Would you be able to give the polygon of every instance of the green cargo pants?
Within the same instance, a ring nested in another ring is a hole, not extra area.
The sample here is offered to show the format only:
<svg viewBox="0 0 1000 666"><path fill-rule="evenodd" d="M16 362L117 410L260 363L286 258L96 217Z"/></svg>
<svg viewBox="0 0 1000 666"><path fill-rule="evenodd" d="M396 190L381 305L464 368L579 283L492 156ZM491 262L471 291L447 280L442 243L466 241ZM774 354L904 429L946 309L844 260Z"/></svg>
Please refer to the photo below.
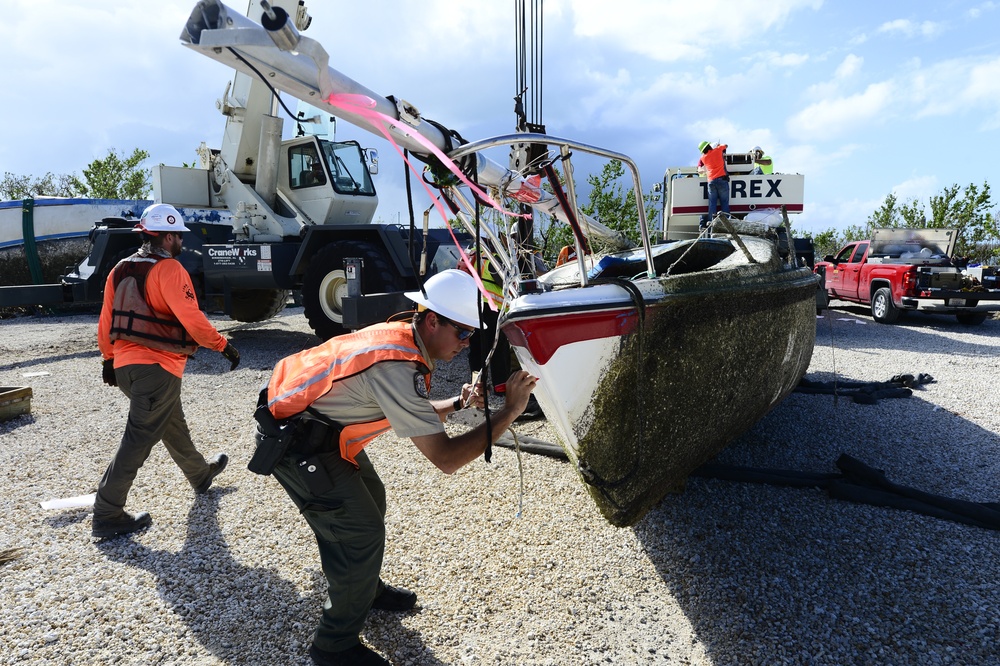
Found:
<svg viewBox="0 0 1000 666"><path fill-rule="evenodd" d="M181 405L181 379L155 364L134 364L115 369L119 387L130 400L127 424L117 452L99 484L94 506L94 520L114 520L122 517L127 496L139 469L148 458L154 445L162 440L171 457L193 487L197 487L210 472L209 464L193 444Z"/></svg>
<svg viewBox="0 0 1000 666"><path fill-rule="evenodd" d="M360 469L343 459L338 452L320 453L309 461L314 463L318 461L329 477L331 487L320 495L311 490L298 466L303 454L289 453L277 464L273 474L296 505L315 534L319 549L322 568L328 583L328 595L318 627L312 641L319 649L336 652L347 649L360 642L359 636L376 595L381 587L379 578L385 547L385 488L367 455L362 451L356 457Z"/></svg>

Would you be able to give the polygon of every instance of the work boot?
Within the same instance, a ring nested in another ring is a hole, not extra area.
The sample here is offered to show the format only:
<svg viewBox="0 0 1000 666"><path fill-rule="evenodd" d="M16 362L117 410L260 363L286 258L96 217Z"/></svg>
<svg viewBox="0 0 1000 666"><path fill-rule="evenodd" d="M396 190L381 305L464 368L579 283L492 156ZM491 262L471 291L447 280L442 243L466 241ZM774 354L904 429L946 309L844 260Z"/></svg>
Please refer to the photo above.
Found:
<svg viewBox="0 0 1000 666"><path fill-rule="evenodd" d="M124 512L121 518L106 520L92 519L92 536L98 538L106 538L131 533L144 528L151 524L151 516L146 512L140 512L134 515Z"/></svg>
<svg viewBox="0 0 1000 666"><path fill-rule="evenodd" d="M323 650L312 644L309 649L309 654L316 666L389 666L390 662L363 644L359 643L346 650L335 652Z"/></svg>
<svg viewBox="0 0 1000 666"><path fill-rule="evenodd" d="M220 474L226 467L228 463L228 455L223 453L215 456L209 464L209 474L195 490L196 494L202 494L206 493L212 484L214 478Z"/></svg>
<svg viewBox="0 0 1000 666"><path fill-rule="evenodd" d="M406 589L387 585L380 581L381 592L376 596L371 607L375 609L398 612L411 610L416 605L417 595L413 592Z"/></svg>

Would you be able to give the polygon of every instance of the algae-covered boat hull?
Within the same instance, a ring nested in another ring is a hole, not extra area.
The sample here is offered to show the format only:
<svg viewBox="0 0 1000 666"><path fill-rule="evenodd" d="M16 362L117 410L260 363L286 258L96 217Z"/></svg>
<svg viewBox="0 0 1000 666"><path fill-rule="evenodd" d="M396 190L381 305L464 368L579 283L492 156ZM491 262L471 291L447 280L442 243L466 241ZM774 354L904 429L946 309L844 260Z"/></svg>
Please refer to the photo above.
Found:
<svg viewBox="0 0 1000 666"><path fill-rule="evenodd" d="M630 289L620 281L532 294L516 299L502 324L524 369L540 378L535 393L604 517L616 526L632 525L670 491L680 489L688 474L753 425L792 391L808 368L815 339L816 279L807 268L791 268L781 263L772 242L745 237L753 262L738 251L709 269L661 278L629 281Z"/></svg>

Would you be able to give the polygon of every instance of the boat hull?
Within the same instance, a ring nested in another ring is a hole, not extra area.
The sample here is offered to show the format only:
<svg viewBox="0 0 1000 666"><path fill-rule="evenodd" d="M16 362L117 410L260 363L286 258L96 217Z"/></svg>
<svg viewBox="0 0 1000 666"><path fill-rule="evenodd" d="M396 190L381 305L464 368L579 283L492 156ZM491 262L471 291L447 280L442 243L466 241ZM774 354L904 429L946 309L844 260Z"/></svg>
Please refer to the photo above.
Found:
<svg viewBox="0 0 1000 666"><path fill-rule="evenodd" d="M794 389L808 367L815 339L816 279L808 269L783 268L769 255L766 261L744 265L736 258L704 272L633 282L642 294L643 314L622 286L610 284L526 296L516 300L502 324L524 369L540 377L535 393L604 518L618 526L632 525L669 492L681 490L687 475L748 429ZM769 254L765 245L751 248L763 257Z"/></svg>
<svg viewBox="0 0 1000 666"><path fill-rule="evenodd" d="M24 242L25 225L24 205L22 201L0 201L0 282L4 285L30 284L34 281L29 256L36 257L41 270L42 282L57 282L60 276L88 255L90 248L88 233L103 218L131 216L137 218L151 201L139 200L38 198L34 200L28 228L34 244L29 253Z"/></svg>

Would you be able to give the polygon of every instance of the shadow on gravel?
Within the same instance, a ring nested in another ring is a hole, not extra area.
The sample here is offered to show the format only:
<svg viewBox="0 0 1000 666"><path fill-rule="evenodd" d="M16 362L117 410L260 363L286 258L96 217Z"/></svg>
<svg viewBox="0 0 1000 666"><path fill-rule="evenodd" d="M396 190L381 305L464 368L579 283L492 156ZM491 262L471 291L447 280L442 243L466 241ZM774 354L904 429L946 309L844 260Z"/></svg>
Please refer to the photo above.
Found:
<svg viewBox="0 0 1000 666"><path fill-rule="evenodd" d="M980 325L970 326L961 324L952 316L918 313L911 313L901 318L897 323L889 325L876 323L870 316L870 311L860 306L838 306L836 310L825 310L822 317L817 319L816 347L831 345L831 319L838 323L851 323L861 329L858 335L845 336L833 331L832 336L833 345L841 347L891 350L924 348L935 352L946 345L949 353L965 356L976 356L987 352L992 353L992 347L969 342L962 342L952 339L943 342L940 333L957 333L996 337L1000 336L1000 319L988 319Z"/></svg>
<svg viewBox="0 0 1000 666"><path fill-rule="evenodd" d="M898 510L833 500L820 490L691 478L683 495L668 497L633 528L662 579L668 584L714 665L749 664L998 663L995 648L1000 632L994 561L1000 533ZM885 471L890 480L933 493L980 502L1000 501L997 435L915 396L860 406L843 399L835 407L832 396L795 394L722 453L714 463L826 473L838 471L833 464L842 452Z"/></svg>
<svg viewBox="0 0 1000 666"><path fill-rule="evenodd" d="M109 560L147 570L156 576L158 594L186 624L197 641L220 660L241 666L269 666L279 663L312 663L306 655L312 632L326 596L325 580L318 574L312 593L300 595L295 585L281 577L274 569L248 567L233 558L218 524L217 515L220 501L237 487L219 487L196 499L187 517L187 534L183 548L178 552L151 549L124 537L100 540L95 545ZM423 656L420 664L442 664L428 654L419 635L402 627L398 614L373 613L366 626L366 638L376 650L387 650L381 634L406 635L406 644ZM83 511L60 516L59 523L78 522L89 515ZM314 562L302 563L306 566L319 565L318 553Z"/></svg>
<svg viewBox="0 0 1000 666"><path fill-rule="evenodd" d="M220 332L231 341L240 353L241 359L236 372L248 369L260 370L270 372L279 359L291 354L317 345L321 342L315 334L285 330L274 325L270 328L260 328L269 322L262 322L251 325L258 328L243 328L246 324L227 329L220 326ZM220 353L201 348L188 362L184 374L228 374L230 365Z"/></svg>
<svg viewBox="0 0 1000 666"><path fill-rule="evenodd" d="M125 537L97 541L96 546L108 559L129 566L137 566L157 576L157 593L187 625L194 637L217 658L233 664L269 664L288 661L288 655L305 650L291 647L293 638L305 639L307 629L292 629L291 623L297 619L292 610L303 601L294 585L283 579L273 569L249 568L233 559L217 523L218 506L223 497L237 488L221 486L196 499L188 515L186 541L179 552L150 549ZM234 600L238 610L233 612Z"/></svg>
<svg viewBox="0 0 1000 666"><path fill-rule="evenodd" d="M94 359L95 373L99 374L100 370L100 354L97 350L96 341L92 350L63 354L42 356L38 358L25 360L10 364L6 364L0 365L0 372L18 369L23 369L38 365L46 365L66 360L86 358L90 358Z"/></svg>

